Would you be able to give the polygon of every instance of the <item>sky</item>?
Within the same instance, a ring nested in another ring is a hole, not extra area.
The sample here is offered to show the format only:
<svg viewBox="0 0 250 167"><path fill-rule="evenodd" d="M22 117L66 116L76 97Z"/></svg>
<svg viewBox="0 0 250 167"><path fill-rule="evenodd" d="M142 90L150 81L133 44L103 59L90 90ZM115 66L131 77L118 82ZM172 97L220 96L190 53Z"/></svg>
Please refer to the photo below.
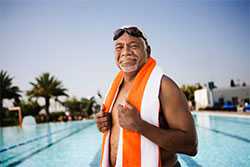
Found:
<svg viewBox="0 0 250 167"><path fill-rule="evenodd" d="M125 0L121 1L75 0L66 1L60 0L0 0L0 70L5 70L14 78L13 83L19 86L23 93L31 88L30 82L34 82L35 78L45 72L49 72L61 81L71 96L82 97L95 96L98 90L104 95L115 75L118 71L114 59L114 44L112 40L113 32L118 28L125 25L137 25L144 31L152 49L152 55L168 76L172 78L178 85L199 83L204 84L211 80L219 87L228 87L231 79L240 82L245 82L250 86L250 1L242 0L198 0L187 1L151 0L145 1Z"/></svg>

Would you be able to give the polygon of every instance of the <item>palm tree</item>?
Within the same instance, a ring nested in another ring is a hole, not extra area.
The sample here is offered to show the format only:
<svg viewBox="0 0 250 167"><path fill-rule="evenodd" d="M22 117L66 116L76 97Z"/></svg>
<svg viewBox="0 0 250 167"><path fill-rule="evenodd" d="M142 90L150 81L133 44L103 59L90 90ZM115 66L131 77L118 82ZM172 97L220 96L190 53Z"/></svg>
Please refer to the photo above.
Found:
<svg viewBox="0 0 250 167"><path fill-rule="evenodd" d="M97 102L94 96L89 99L83 98L81 100L84 105L85 103L86 108L85 106L85 111L87 112L88 116L91 116L92 114L97 112L100 107L100 106Z"/></svg>
<svg viewBox="0 0 250 167"><path fill-rule="evenodd" d="M185 95L187 99L187 100L191 101L193 105L195 104L194 97L194 92L197 90L202 88L203 87L199 84L201 83L198 83L194 85L182 85L180 89L182 90Z"/></svg>
<svg viewBox="0 0 250 167"><path fill-rule="evenodd" d="M21 94L21 92L18 86L13 86L13 78L8 75L6 71L2 70L0 72L0 120L1 118L0 122L2 123L3 113L3 100L6 99L15 99L15 101L18 101L19 97L21 97L20 92Z"/></svg>
<svg viewBox="0 0 250 167"><path fill-rule="evenodd" d="M23 117L26 116L30 115L35 117L36 116L37 116L42 109L42 108L37 101L38 100L33 101L29 100L30 101L22 100L19 102L19 106L21 107Z"/></svg>
<svg viewBox="0 0 250 167"><path fill-rule="evenodd" d="M68 90L64 88L63 87L62 82L58 80L53 76L49 76L51 75L48 73L43 73L43 74L36 78L35 77L36 82L31 82L29 83L33 86L31 90L27 91L27 95L31 98L33 97L37 98L41 97L45 99L45 110L50 120L50 113L49 109L50 103L50 99L54 97L56 98L60 96L68 96L66 92Z"/></svg>
<svg viewBox="0 0 250 167"><path fill-rule="evenodd" d="M80 101L75 97L70 98L66 99L63 103L60 104L64 105L70 112L82 112L82 111L84 107L81 103L81 101Z"/></svg>

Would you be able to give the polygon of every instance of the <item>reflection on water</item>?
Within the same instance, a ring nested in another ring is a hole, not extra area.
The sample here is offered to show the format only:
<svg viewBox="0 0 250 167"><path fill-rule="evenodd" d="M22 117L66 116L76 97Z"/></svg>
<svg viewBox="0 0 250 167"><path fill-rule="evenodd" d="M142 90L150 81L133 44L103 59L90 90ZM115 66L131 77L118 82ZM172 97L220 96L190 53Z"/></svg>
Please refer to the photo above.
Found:
<svg viewBox="0 0 250 167"><path fill-rule="evenodd" d="M60 123L53 123L41 124L34 126L25 126L25 128L14 127L0 128L0 145L0 167L3 163L4 166L13 166L18 165L29 159L35 155L49 148L70 137L88 127L94 124L94 121L81 121L83 122Z"/></svg>
<svg viewBox="0 0 250 167"><path fill-rule="evenodd" d="M209 128L211 127L211 122L209 114L204 113L204 114L197 116L196 117L196 121L198 122L196 122L199 126Z"/></svg>
<svg viewBox="0 0 250 167"><path fill-rule="evenodd" d="M32 116L26 116L23 118L22 125L24 127L35 126L36 124L35 118Z"/></svg>
<svg viewBox="0 0 250 167"><path fill-rule="evenodd" d="M0 147L3 146L3 130L4 129L0 128Z"/></svg>
<svg viewBox="0 0 250 167"><path fill-rule="evenodd" d="M47 127L47 134L48 132L47 142L48 146L51 142L52 144L53 139L52 141L52 136L54 136L50 134L52 134L51 128L51 124L49 123Z"/></svg>

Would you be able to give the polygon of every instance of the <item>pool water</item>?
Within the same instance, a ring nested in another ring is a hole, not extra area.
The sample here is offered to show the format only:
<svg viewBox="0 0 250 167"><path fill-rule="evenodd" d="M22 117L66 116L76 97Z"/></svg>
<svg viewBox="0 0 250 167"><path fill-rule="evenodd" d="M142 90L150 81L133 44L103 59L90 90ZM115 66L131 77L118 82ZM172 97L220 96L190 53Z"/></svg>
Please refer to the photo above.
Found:
<svg viewBox="0 0 250 167"><path fill-rule="evenodd" d="M70 122L66 123L57 123L41 124L36 127L30 127L26 129L21 129L17 127L7 128L1 128L0 162L0 166L21 166L25 167L34 166L48 167L61 166L88 166L95 157L95 154L99 151L99 147L101 143L101 136L98 132L96 128L95 122L93 121Z"/></svg>
<svg viewBox="0 0 250 167"><path fill-rule="evenodd" d="M189 166L193 166L192 163L193 162L199 166L233 166L242 166L250 167L250 121L249 117L247 118L231 117L219 116L215 116L208 113L199 113L194 115L198 137L199 142L198 149L198 154L189 162L190 158L185 156L180 156L185 162Z"/></svg>
<svg viewBox="0 0 250 167"><path fill-rule="evenodd" d="M0 166L20 166L24 167L35 166L41 167L46 166L50 167L59 166L71 166L92 167L99 166L101 141L101 136L97 129L94 120L81 121L64 123L57 123L41 124L34 126L25 127L21 129L17 127L0 128ZM208 113L195 113L193 115L196 125L199 140L198 153L195 157L179 154L178 158L183 167L214 166L246 166L250 166L250 118L244 118L212 115Z"/></svg>

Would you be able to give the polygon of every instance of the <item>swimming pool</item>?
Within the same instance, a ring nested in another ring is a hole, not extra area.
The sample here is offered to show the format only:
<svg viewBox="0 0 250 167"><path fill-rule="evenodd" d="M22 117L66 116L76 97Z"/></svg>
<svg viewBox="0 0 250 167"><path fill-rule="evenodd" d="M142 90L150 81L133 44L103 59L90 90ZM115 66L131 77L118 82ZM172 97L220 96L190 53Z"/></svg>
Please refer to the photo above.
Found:
<svg viewBox="0 0 250 167"><path fill-rule="evenodd" d="M63 123L59 123L39 124L39 125L21 129L17 127L0 128L0 166L20 166L25 167L34 166L45 167L64 166L98 166L100 157L101 134L97 131L95 123L92 119L91 120L83 121ZM194 118L196 125L199 140L198 153L195 157L190 157L185 155L179 154L179 159L183 167L210 166L250 166L250 118L231 117L211 114L209 113L194 113Z"/></svg>

